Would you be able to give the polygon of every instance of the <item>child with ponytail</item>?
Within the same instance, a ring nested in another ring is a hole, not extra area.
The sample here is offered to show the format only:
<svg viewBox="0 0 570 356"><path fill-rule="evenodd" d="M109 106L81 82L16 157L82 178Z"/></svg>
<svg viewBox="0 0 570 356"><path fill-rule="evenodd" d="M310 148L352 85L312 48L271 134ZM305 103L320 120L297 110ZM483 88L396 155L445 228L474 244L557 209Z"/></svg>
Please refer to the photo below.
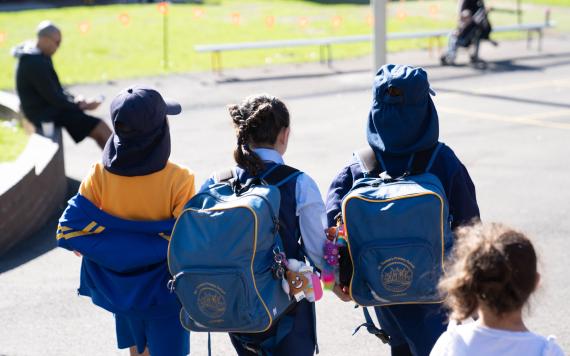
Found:
<svg viewBox="0 0 570 356"><path fill-rule="evenodd" d="M463 227L457 231L458 239L454 249L452 266L448 267L448 272L440 282L439 287L442 293L447 294L446 303L451 312L450 318L456 322L452 322L446 332L439 338L430 354L434 356L457 355L498 355L557 356L565 355L552 336L544 337L529 331L523 320L523 309L531 295L537 287L540 277L537 271L537 257L531 242L524 234L500 224L479 224ZM457 321L460 322L476 314L479 319L475 322L457 325Z"/></svg>
<svg viewBox="0 0 570 356"><path fill-rule="evenodd" d="M234 152L234 158L237 164L233 169L234 177L242 184L252 177L262 177L277 166L284 165L283 156L287 150L290 132L290 118L288 110L283 102L275 97L263 94L248 97L241 104L229 106L229 113L237 135L237 146ZM279 187L281 198L279 213L279 231L287 259L304 261L305 257L319 269L323 268L323 247L326 239L324 229L325 209L320 192L314 180L305 173L301 173L292 177ZM230 333L231 342L239 355L256 355L261 354L306 356L314 354L316 347L316 332L314 304L310 303L305 299L301 299L266 332L250 334ZM202 185L202 192L217 181L215 174Z"/></svg>

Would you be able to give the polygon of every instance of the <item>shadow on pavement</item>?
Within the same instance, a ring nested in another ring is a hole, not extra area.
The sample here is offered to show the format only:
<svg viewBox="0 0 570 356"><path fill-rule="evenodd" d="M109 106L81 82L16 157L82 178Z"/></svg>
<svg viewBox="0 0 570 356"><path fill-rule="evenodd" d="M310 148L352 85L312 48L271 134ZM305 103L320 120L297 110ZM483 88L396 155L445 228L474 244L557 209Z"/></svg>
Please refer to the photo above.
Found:
<svg viewBox="0 0 570 356"><path fill-rule="evenodd" d="M465 68L470 67L474 70L465 74L441 75L443 76L434 75L435 71L430 72L431 78L440 81L462 80L488 74L529 71L542 71L545 67L544 62L538 65L522 64L516 62L523 61L554 59L561 59L557 61L548 63L549 68L568 65L570 62L570 52L563 53L550 54L545 53L534 55L523 56L500 60L492 61L483 61L474 65L466 63L462 64L457 64L450 67L442 67L438 64L433 64L421 66L426 69L449 68Z"/></svg>
<svg viewBox="0 0 570 356"><path fill-rule="evenodd" d="M14 246L8 251L0 257L0 274L8 271L26 263L48 252L56 247L55 233L57 229L58 220L65 207L64 206L51 217L43 227L32 236L26 240ZM67 182L68 186L66 200L75 194L79 188L80 182L68 177Z"/></svg>
<svg viewBox="0 0 570 356"><path fill-rule="evenodd" d="M490 99L499 100L504 100L514 102L518 102L526 104L532 104L550 107L555 107L567 109L570 108L570 104L566 103L562 103L542 100L531 99L527 98L520 98L497 94L490 94L465 90L453 89L449 89L437 87L438 92L450 93L459 94L467 96L486 98Z"/></svg>
<svg viewBox="0 0 570 356"><path fill-rule="evenodd" d="M554 61L547 64L549 68L567 65L570 63L570 52L563 52L559 53L541 53L515 57L507 59L484 61L475 64L463 63L459 63L453 66L442 66L438 63L415 63L419 66L430 71L430 78L433 80L442 81L461 80L480 76L488 74L492 74L514 72L525 72L540 71L544 70L544 63L533 65L528 63L522 64L519 62L524 61L541 60L550 59ZM288 80L332 77L337 75L365 73L370 71L370 68L352 68L347 70L337 67L331 67L329 72L319 73L306 73L292 74L289 72L282 75L260 75L249 77L240 77L235 75L227 76L222 75L214 81L216 85L227 85L271 81ZM451 75L449 70L439 73L437 69L450 69L452 68L464 69L471 68L472 70L466 73L453 72ZM359 86L356 90L362 90Z"/></svg>
<svg viewBox="0 0 570 356"><path fill-rule="evenodd" d="M216 80L216 84L232 84L252 82L259 82L280 80L301 79L317 78L328 77L343 74L365 73L371 71L367 68L345 70L330 68L330 72L322 73L313 73L291 74L280 75L262 76L250 77L246 78L242 78L235 76L221 77L220 79Z"/></svg>

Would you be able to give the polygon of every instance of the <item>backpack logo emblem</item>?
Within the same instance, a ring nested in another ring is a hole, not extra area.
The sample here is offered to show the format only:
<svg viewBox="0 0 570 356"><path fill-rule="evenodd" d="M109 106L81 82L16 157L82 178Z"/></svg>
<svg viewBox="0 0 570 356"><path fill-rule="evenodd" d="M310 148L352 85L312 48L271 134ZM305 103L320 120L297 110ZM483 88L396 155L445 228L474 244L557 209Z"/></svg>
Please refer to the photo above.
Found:
<svg viewBox="0 0 570 356"><path fill-rule="evenodd" d="M413 279L413 271L415 267L411 262L403 258L397 257L393 257L382 262L379 266L381 282L384 288L390 292L399 293L403 293L411 286Z"/></svg>
<svg viewBox="0 0 570 356"><path fill-rule="evenodd" d="M212 319L220 318L226 311L225 291L218 286L210 283L201 283L195 288L194 294L197 295L197 304L199 309L203 314Z"/></svg>

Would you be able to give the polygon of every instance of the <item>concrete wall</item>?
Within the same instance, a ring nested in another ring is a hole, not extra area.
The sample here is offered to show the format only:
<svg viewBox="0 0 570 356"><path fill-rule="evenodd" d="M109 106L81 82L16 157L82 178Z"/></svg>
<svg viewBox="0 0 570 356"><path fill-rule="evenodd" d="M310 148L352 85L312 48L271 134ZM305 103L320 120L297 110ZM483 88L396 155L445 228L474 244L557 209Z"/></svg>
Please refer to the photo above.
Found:
<svg viewBox="0 0 570 356"><path fill-rule="evenodd" d="M3 163L0 164L0 256L5 253L13 246L29 237L43 226L54 213L63 207L67 191L67 180L65 174L61 129L56 129L54 137L50 139L32 133L26 147L16 161ZM8 113L10 109L5 106L1 109ZM18 113L13 113L15 117Z"/></svg>

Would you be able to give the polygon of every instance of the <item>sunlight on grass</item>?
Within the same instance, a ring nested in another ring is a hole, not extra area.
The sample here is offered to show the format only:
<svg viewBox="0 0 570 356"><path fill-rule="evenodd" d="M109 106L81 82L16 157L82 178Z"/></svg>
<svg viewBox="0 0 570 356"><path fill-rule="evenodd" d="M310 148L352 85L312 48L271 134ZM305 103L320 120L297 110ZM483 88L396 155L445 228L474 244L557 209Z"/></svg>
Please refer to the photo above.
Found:
<svg viewBox="0 0 570 356"><path fill-rule="evenodd" d="M54 62L63 83L94 82L130 77L157 75L166 73L210 70L210 55L196 53L193 48L195 44L202 44L357 35L370 33L370 7L365 4L327 4L296 0L268 0L262 1L228 0L217 2L208 2L204 5L186 4L171 4L169 11L169 68L163 68L162 18L155 4L140 4L80 7L0 13L0 81L0 88L13 88L13 80L15 60L8 55L9 48L34 36L34 29L41 20L50 19L63 29L63 42L60 50L54 57ZM454 1L391 2L388 8L388 32L408 32L439 29L450 29L455 26L456 6ZM319 47L302 47L300 48L228 52L223 55L223 68L243 67L319 60ZM367 43L333 46L334 59L362 56L371 53L371 45ZM387 48L391 51L428 47L428 40L390 41ZM490 16L494 25L516 23L515 15L506 13L495 13ZM524 22L542 22L544 15L542 10L525 13ZM503 35L499 38L524 38L524 33ZM501 5L514 6L515 1L503 1Z"/></svg>
<svg viewBox="0 0 570 356"><path fill-rule="evenodd" d="M5 120L0 118L0 162L6 162L15 160L24 149L28 141L28 136L20 125L11 121Z"/></svg>

